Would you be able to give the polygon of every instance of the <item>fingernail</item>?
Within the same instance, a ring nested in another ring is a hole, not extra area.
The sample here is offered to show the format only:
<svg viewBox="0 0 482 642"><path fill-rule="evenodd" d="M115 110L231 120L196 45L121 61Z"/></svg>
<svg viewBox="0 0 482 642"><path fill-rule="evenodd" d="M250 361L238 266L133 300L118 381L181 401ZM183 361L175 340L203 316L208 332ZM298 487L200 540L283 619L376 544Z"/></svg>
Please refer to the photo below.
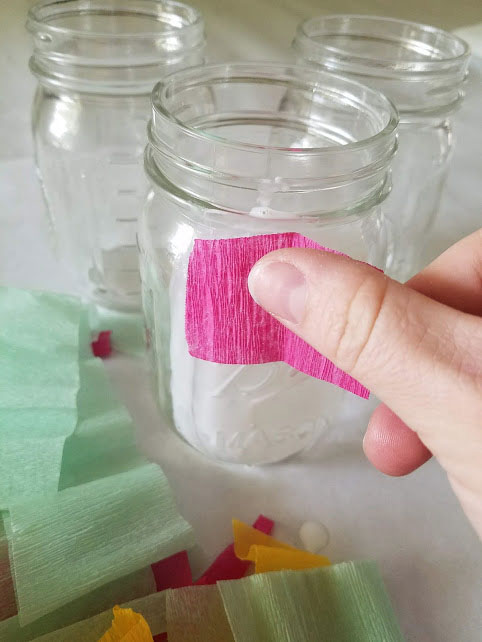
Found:
<svg viewBox="0 0 482 642"><path fill-rule="evenodd" d="M257 303L270 313L284 320L295 324L300 323L304 316L307 290L304 274L291 264L282 262L273 262L256 264L249 274L248 285L251 295Z"/></svg>

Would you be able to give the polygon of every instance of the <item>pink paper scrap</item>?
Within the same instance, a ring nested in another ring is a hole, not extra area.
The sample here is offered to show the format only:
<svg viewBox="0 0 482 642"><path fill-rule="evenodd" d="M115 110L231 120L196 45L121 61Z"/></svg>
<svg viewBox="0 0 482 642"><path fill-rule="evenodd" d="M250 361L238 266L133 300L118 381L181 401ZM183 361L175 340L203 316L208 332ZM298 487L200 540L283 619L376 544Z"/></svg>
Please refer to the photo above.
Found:
<svg viewBox="0 0 482 642"><path fill-rule="evenodd" d="M100 331L97 339L91 343L92 351L95 357L99 357L103 359L109 357L112 351L110 338L112 330Z"/></svg>
<svg viewBox="0 0 482 642"><path fill-rule="evenodd" d="M192 577L190 565L187 553L185 550L177 553L167 558L161 560L151 565L156 584L156 588L158 592L169 588L174 589L192 585Z"/></svg>
<svg viewBox="0 0 482 642"><path fill-rule="evenodd" d="M369 398L369 391L356 380L338 368L329 360L284 326L259 306L250 295L248 288L248 276L255 263L266 254L277 249L296 247L340 253L320 245L312 240L297 233L282 233L249 237L211 240L196 239L189 261L186 296L185 331L189 352L193 357L207 361L225 364L256 364L283 361L297 370L308 375L334 384L363 398Z"/></svg>

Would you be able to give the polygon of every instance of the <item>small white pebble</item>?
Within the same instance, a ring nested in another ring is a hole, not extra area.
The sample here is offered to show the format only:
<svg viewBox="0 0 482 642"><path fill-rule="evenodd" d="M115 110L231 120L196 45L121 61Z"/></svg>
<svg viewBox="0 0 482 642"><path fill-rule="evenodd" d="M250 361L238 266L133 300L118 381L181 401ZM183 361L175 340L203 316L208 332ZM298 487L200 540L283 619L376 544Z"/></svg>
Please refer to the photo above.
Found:
<svg viewBox="0 0 482 642"><path fill-rule="evenodd" d="M318 553L326 547L329 541L329 530L321 523L317 522L307 521L300 526L299 535L300 539L305 549L310 552L315 554Z"/></svg>

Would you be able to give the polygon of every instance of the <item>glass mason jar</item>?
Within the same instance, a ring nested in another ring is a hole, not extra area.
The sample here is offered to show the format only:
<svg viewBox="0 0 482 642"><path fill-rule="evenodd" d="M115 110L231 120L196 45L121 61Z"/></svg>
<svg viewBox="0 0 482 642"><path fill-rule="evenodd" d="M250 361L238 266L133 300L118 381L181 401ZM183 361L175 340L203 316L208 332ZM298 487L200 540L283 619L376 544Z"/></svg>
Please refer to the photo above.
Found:
<svg viewBox="0 0 482 642"><path fill-rule="evenodd" d="M384 268L387 247L380 204L389 191L389 165L396 146L397 111L383 95L358 83L308 68L262 63L234 63L181 71L169 76L154 89L145 167L152 184L140 222L139 239L143 302L150 354L161 410L173 423L178 433L194 447L213 458L237 463L264 464L285 458L311 445L337 411L342 397L341 390L279 362L259 365L229 365L198 360L189 354L185 334L186 283L188 263L195 239L220 239L296 231L319 243Z"/></svg>
<svg viewBox="0 0 482 642"><path fill-rule="evenodd" d="M384 208L392 229L387 272L403 282L423 267L423 251L436 216L454 142L450 117L463 100L463 84L466 77L470 53L468 45L456 36L433 27L392 19L368 16L348 15L323 16L308 20L299 25L293 43L298 62L310 63L324 70L341 74L364 83L386 94L395 104L400 114L399 137L399 149L393 164L393 188Z"/></svg>
<svg viewBox="0 0 482 642"><path fill-rule="evenodd" d="M127 310L140 308L140 284L136 238L138 214L144 202L147 185L142 165L146 126L150 113L150 94L155 83L170 71L203 62L204 38L202 17L195 9L177 2L154 0L47 0L35 5L29 12L27 28L33 36L34 50L29 66L39 82L33 105L33 132L38 172L47 203L57 254L63 269L71 271L81 294L107 307Z"/></svg>

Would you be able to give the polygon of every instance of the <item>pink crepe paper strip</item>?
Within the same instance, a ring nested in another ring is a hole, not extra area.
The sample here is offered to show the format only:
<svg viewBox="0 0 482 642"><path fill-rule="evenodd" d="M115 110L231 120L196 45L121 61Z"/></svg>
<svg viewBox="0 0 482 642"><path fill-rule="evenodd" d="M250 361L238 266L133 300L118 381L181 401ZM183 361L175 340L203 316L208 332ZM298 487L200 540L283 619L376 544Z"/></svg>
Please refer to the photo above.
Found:
<svg viewBox="0 0 482 642"><path fill-rule="evenodd" d="M215 584L219 580L230 580L242 578L250 566L252 562L240 560L236 555L234 551L234 543L226 547L205 572L194 584L201 585ZM275 523L270 519L260 514L252 526L267 535L271 533Z"/></svg>
<svg viewBox="0 0 482 642"><path fill-rule="evenodd" d="M167 589L174 589L192 585L192 575L188 557L186 550L180 552L157 562L151 565L156 584L156 588L158 592Z"/></svg>
<svg viewBox="0 0 482 642"><path fill-rule="evenodd" d="M292 247L316 249L340 254L297 233L281 233L277 234L238 238L211 240L196 239L189 261L186 298L185 331L189 352L193 357L212 362L228 364L256 364L283 361L297 370L313 377L330 382L363 398L368 398L370 392L357 381L341 370L256 304L249 292L247 282L250 270L259 259L273 250Z"/></svg>
<svg viewBox="0 0 482 642"><path fill-rule="evenodd" d="M93 341L91 344L92 351L95 357L99 357L103 359L109 357L112 351L110 338L111 336L111 329L106 331L101 331L98 336L97 340Z"/></svg>
<svg viewBox="0 0 482 642"><path fill-rule="evenodd" d="M8 554L7 542L6 538L0 539L0 621L11 618L17 614L17 607L13 579L10 570L10 564Z"/></svg>

